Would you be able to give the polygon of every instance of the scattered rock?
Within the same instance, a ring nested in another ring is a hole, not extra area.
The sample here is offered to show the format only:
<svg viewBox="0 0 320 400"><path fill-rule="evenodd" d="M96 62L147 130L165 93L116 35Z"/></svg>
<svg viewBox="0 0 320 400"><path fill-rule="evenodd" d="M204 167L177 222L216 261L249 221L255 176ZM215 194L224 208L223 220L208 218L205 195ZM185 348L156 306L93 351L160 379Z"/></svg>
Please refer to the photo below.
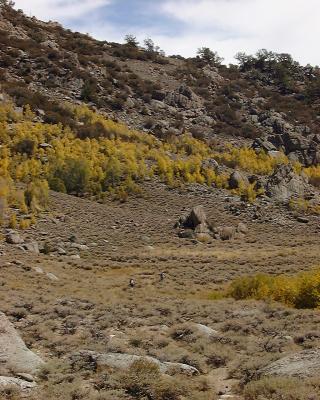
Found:
<svg viewBox="0 0 320 400"><path fill-rule="evenodd" d="M207 326L202 324L197 323L193 325L195 326L195 327L200 334L208 338L216 336L219 334L218 331L215 330Z"/></svg>
<svg viewBox="0 0 320 400"><path fill-rule="evenodd" d="M35 380L35 379L32 375L25 373L18 373L15 375L19 378L23 379L25 381L30 382L34 382Z"/></svg>
<svg viewBox="0 0 320 400"><path fill-rule="evenodd" d="M258 138L254 140L252 147L256 150L263 150L268 153L268 152L277 150L276 146L270 142L261 138Z"/></svg>
<svg viewBox="0 0 320 400"><path fill-rule="evenodd" d="M301 216L299 216L296 218L298 222L303 223L309 223L310 219L309 221L309 218Z"/></svg>
<svg viewBox="0 0 320 400"><path fill-rule="evenodd" d="M236 232L236 228L234 227L219 227L218 230L218 234L220 239L224 241L234 239Z"/></svg>
<svg viewBox="0 0 320 400"><path fill-rule="evenodd" d="M24 243L22 247L27 251L37 254L40 254L39 247L38 243L35 241L31 241L33 242Z"/></svg>
<svg viewBox="0 0 320 400"><path fill-rule="evenodd" d="M67 253L63 248L59 247L57 250L58 254L63 256L64 255L68 254Z"/></svg>
<svg viewBox="0 0 320 400"><path fill-rule="evenodd" d="M88 251L89 249L90 248L86 245L76 243L72 243L70 247L73 248L77 249L81 251Z"/></svg>
<svg viewBox="0 0 320 400"><path fill-rule="evenodd" d="M9 232L6 236L6 242L10 244L18 245L19 244L23 244L24 242L24 240L18 233L14 232Z"/></svg>
<svg viewBox="0 0 320 400"><path fill-rule="evenodd" d="M146 244L151 244L152 242L152 241L151 237L146 235L142 235L141 237L141 241L145 243Z"/></svg>
<svg viewBox="0 0 320 400"><path fill-rule="evenodd" d="M248 229L247 225L241 222L241 223L238 224L237 228L237 232L244 234L247 234L248 233Z"/></svg>
<svg viewBox="0 0 320 400"><path fill-rule="evenodd" d="M205 169L212 169L217 172L219 169L219 165L217 161L215 159L211 158L211 159L204 160L202 163L202 168Z"/></svg>
<svg viewBox="0 0 320 400"><path fill-rule="evenodd" d="M164 100L166 104L176 108L183 108L188 110L197 109L202 106L202 102L200 98L187 86L183 84L176 90L167 94Z"/></svg>
<svg viewBox="0 0 320 400"><path fill-rule="evenodd" d="M39 274L43 274L44 272L42 268L37 266L32 268L34 269L34 271Z"/></svg>
<svg viewBox="0 0 320 400"><path fill-rule="evenodd" d="M53 281L59 281L59 278L55 275L52 273L48 273L46 274L47 278L48 278Z"/></svg>

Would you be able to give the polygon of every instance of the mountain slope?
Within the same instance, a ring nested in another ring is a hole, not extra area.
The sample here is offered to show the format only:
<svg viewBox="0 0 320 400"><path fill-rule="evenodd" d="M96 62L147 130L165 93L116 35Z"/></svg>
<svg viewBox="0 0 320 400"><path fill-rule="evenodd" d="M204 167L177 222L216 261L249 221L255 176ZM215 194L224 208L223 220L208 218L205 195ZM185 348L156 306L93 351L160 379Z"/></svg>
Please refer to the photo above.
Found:
<svg viewBox="0 0 320 400"><path fill-rule="evenodd" d="M319 104L320 77L318 68L302 67L288 56L261 51L254 57L239 55L240 67L219 65L204 56L193 59L184 59L180 57L165 57L154 50L148 51L131 44L123 45L97 41L85 35L66 30L57 23L44 23L3 5L0 16L0 81L4 90L14 96L19 105L30 104L35 108L45 109L44 120L50 122L58 119L54 107L43 99L67 100L76 103L85 102L105 113L110 117L121 120L133 128L147 131L161 138L170 138L188 130L196 137L213 139L218 143L229 141L237 145L250 144L254 138L259 138L255 145L268 150L281 149L293 159L307 165L318 164L320 160L319 151L320 136Z"/></svg>

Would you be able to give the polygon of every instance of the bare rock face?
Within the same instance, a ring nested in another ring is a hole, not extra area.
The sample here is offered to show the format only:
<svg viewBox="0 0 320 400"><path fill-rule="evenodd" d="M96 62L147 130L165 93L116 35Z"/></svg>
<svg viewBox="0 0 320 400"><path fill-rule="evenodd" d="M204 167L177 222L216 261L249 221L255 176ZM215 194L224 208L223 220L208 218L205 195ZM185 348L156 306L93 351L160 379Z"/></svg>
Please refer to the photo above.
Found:
<svg viewBox="0 0 320 400"><path fill-rule="evenodd" d="M270 364L259 371L260 374L266 376L280 376L295 377L304 378L315 377L320 375L320 349L314 349L310 350L307 350L291 355L285 357Z"/></svg>
<svg viewBox="0 0 320 400"><path fill-rule="evenodd" d="M79 363L83 366L83 360L86 360L88 364L88 367L102 367L113 368L121 370L127 370L137 361L146 361L154 364L158 366L161 373L165 374L170 373L175 373L175 372L183 374L190 376L199 374L199 371L195 368L186 364L178 363L165 362L161 362L157 359L152 357L146 356L145 357L136 355L117 353L97 353L90 351L83 351L73 355L72 358L73 363L81 362Z"/></svg>
<svg viewBox="0 0 320 400"><path fill-rule="evenodd" d="M28 349L23 341L7 317L2 313L0 313L0 375L9 376L13 374L17 375L18 374L24 373L33 375L37 373L38 369L44 364L43 360L37 355Z"/></svg>

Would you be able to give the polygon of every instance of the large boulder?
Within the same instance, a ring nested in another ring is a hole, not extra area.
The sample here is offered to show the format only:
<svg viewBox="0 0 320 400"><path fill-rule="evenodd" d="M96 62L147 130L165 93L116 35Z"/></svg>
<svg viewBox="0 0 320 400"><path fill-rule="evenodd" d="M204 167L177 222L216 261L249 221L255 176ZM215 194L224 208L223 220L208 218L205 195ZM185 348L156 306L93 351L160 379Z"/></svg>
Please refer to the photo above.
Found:
<svg viewBox="0 0 320 400"><path fill-rule="evenodd" d="M12 324L4 314L0 312L0 375L9 376L13 374L26 373L34 376L44 363L40 357L28 349Z"/></svg>
<svg viewBox="0 0 320 400"><path fill-rule="evenodd" d="M203 206L199 205L199 206L194 207L191 211L185 222L185 226L194 229L199 225L208 223L207 222L207 220L205 212Z"/></svg>
<svg viewBox="0 0 320 400"><path fill-rule="evenodd" d="M236 189L244 185L246 185L250 182L248 182L248 178L242 173L238 171L234 171L230 176L229 181L229 185L230 189Z"/></svg>
<svg viewBox="0 0 320 400"><path fill-rule="evenodd" d="M320 349L314 349L310 350L305 350L295 354L284 357L270 364L259 371L260 374L264 376L278 376L295 377L302 378L315 377L320 376Z"/></svg>
<svg viewBox="0 0 320 400"><path fill-rule="evenodd" d="M307 183L303 177L297 175L291 165L279 165L276 169L274 173L269 179L266 185L266 192L268 196L273 198L278 201L288 201L292 197L304 197L306 187L306 183Z"/></svg>
<svg viewBox="0 0 320 400"><path fill-rule="evenodd" d="M161 373L165 374L170 373L175 373L175 372L191 376L194 375L198 375L199 371L195 368L186 364L178 363L165 362L161 362L157 359L152 357L146 356L140 356L128 354L116 353L96 353L92 351L82 351L77 353L72 356L72 363L75 364L80 363L80 365L83 365L83 360L87 360L88 366L89 368L104 367L117 369L122 370L127 370L137 361L145 360L158 366Z"/></svg>

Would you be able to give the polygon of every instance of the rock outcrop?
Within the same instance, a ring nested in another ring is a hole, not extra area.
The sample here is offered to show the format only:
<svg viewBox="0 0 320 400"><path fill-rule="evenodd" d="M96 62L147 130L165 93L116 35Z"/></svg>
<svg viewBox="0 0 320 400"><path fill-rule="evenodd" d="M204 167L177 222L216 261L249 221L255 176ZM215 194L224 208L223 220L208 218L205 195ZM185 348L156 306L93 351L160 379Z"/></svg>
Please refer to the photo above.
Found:
<svg viewBox="0 0 320 400"><path fill-rule="evenodd" d="M137 361L145 360L158 366L161 373L168 374L181 373L189 376L198 375L199 371L195 368L186 364L166 362L161 362L157 359L152 357L118 353L97 353L90 351L82 351L72 356L72 363L75 364L79 362L82 363L86 361L89 368L103 367L123 370L127 370Z"/></svg>
<svg viewBox="0 0 320 400"><path fill-rule="evenodd" d="M0 312L0 375L7 376L16 375L20 373L25 373L35 375L44 363L40 357L27 348L24 342L19 335L12 324L4 314Z"/></svg>
<svg viewBox="0 0 320 400"><path fill-rule="evenodd" d="M176 108L192 109L196 109L200 107L201 107L202 103L200 98L187 86L183 84L176 90L167 94L165 98L165 102L169 105Z"/></svg>
<svg viewBox="0 0 320 400"><path fill-rule="evenodd" d="M13 388L20 389L18 390L24 391L35 388L38 385L34 382L29 382L25 380L17 378L4 376L0 376L0 389L4 389L8 387Z"/></svg>
<svg viewBox="0 0 320 400"><path fill-rule="evenodd" d="M278 201L285 201L289 200L292 196L299 197L304 197L306 189L307 181L302 177L297 175L291 165L279 165L276 169L274 173L269 179L266 185L266 192L268 196L273 198Z"/></svg>
<svg viewBox="0 0 320 400"><path fill-rule="evenodd" d="M248 229L247 225L243 223L239 223L238 226L216 226L214 222L208 220L203 206L200 205L193 208L189 214L181 217L176 225L177 228L182 228L177 235L181 238L187 238L192 239L194 238L203 243L210 243L212 238L219 239L224 241L242 237L248 233Z"/></svg>
<svg viewBox="0 0 320 400"><path fill-rule="evenodd" d="M274 362L260 370L259 373L264 376L282 376L304 378L320 376L320 349L314 349L310 350L307 350L281 358L281 359Z"/></svg>

